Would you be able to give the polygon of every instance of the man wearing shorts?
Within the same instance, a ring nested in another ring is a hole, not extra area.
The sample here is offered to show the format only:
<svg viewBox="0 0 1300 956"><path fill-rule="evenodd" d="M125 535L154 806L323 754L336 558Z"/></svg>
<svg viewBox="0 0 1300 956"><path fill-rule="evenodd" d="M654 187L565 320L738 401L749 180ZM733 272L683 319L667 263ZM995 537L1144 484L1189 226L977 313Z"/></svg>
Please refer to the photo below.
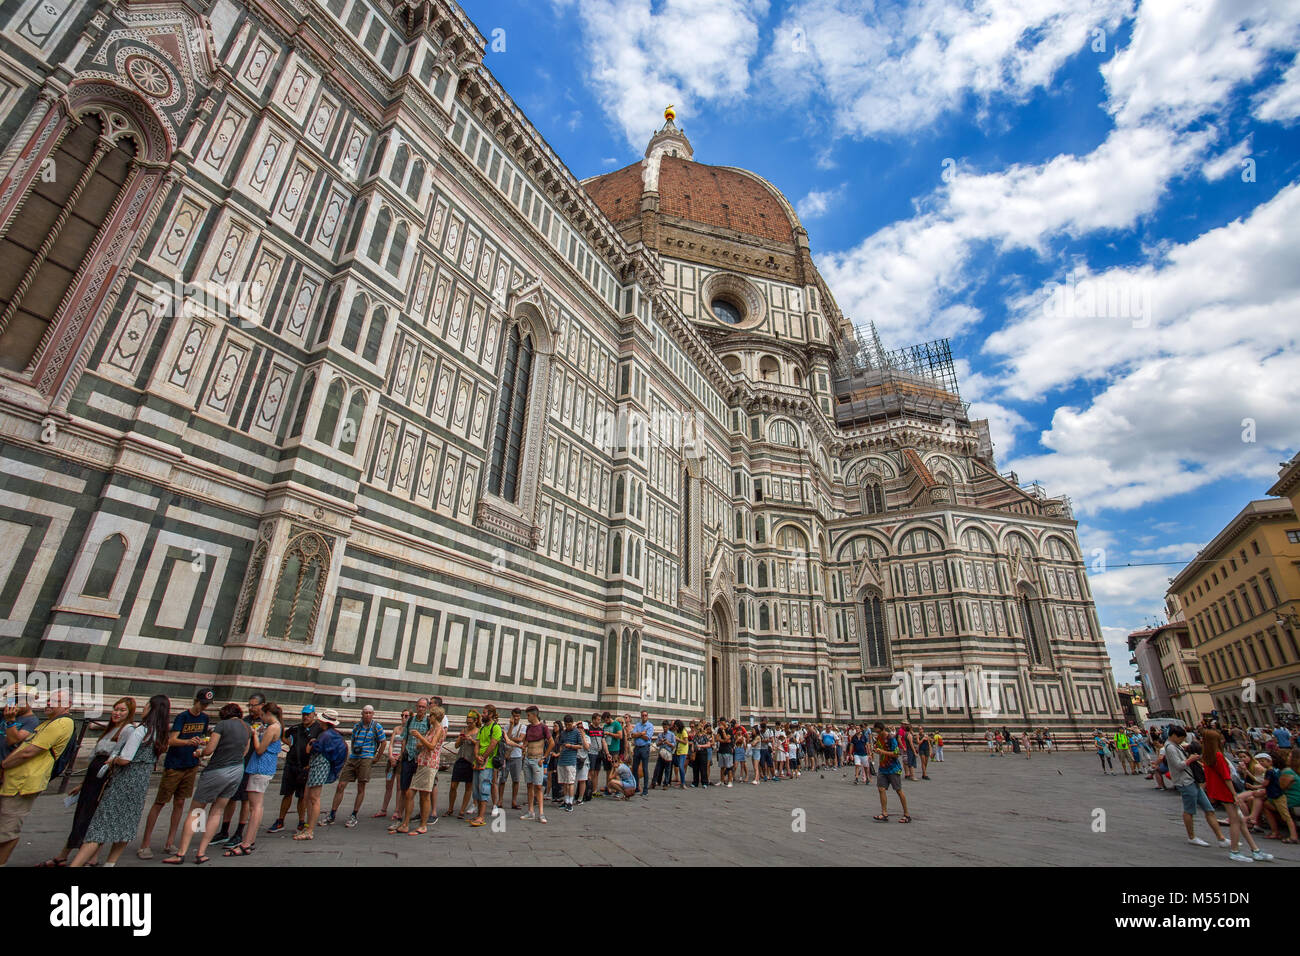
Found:
<svg viewBox="0 0 1300 956"><path fill-rule="evenodd" d="M563 790L563 811L572 812L574 804L574 794L576 782L578 755L584 749L582 729L576 725L572 715L564 715L563 728L557 743L559 750L556 773Z"/></svg>
<svg viewBox="0 0 1300 956"><path fill-rule="evenodd" d="M172 808L165 849L169 853L175 853L177 833L185 812L185 802L193 795L199 770L199 754L208 732L210 720L205 712L214 699L214 693L209 687L198 690L191 707L174 717L164 763L163 774L152 806L149 811L137 856L142 859L152 859L151 840L153 831L163 807L170 801Z"/></svg>
<svg viewBox="0 0 1300 956"><path fill-rule="evenodd" d="M860 780L865 783L869 783L871 770L870 757L870 742L868 734L865 728L859 727L853 735L851 742L851 746L855 771L854 784L858 784Z"/></svg>
<svg viewBox="0 0 1300 956"><path fill-rule="evenodd" d="M477 733L474 767L473 790L478 812L469 825L476 827L485 826L487 822L485 818L493 798L492 787L493 762L500 748L503 735L494 705L488 703L483 710L482 723Z"/></svg>
<svg viewBox="0 0 1300 956"><path fill-rule="evenodd" d="M345 826L350 829L357 826L357 815L363 802L367 784L370 780L373 763L382 752L386 738L385 731L376 719L373 705L365 705L362 709L360 722L354 725L351 735L349 757L341 771L328 817L321 821L321 825L332 825L343 799L348 783L356 782L357 792L353 809Z"/></svg>
<svg viewBox="0 0 1300 956"><path fill-rule="evenodd" d="M911 823L906 797L901 786L901 778L903 767L899 754L900 748L897 737L888 733L883 723L878 721L873 725L875 732L874 750L879 764L877 783L881 807L881 813L872 819L885 823L889 819L887 798L888 790L892 788L897 792L903 811L900 823Z"/></svg>
<svg viewBox="0 0 1300 956"><path fill-rule="evenodd" d="M518 810L518 798L520 779L523 774L523 735L527 726L520 708L514 707L511 713L511 719L504 732L504 740L507 750L506 756L499 772L499 786L501 790L501 802L504 803L504 786L506 777L509 776L512 785L511 810Z"/></svg>
<svg viewBox="0 0 1300 956"><path fill-rule="evenodd" d="M19 840L24 820L38 797L47 787L57 758L61 756L69 745L75 728L73 720L68 716L72 702L71 692L64 687L51 692L44 708L44 717L29 736L11 750L2 762L4 777L0 790L0 867L6 863Z"/></svg>
<svg viewBox="0 0 1300 956"><path fill-rule="evenodd" d="M545 767L554 744L549 726L540 719L538 708L531 704L526 711L526 724L519 738L522 744L524 775L526 789L527 809L521 820L538 820L543 823L547 823L544 812L544 796Z"/></svg>
<svg viewBox="0 0 1300 956"><path fill-rule="evenodd" d="M286 760L280 789L281 799L279 814L267 832L272 833L278 832L284 828L284 821L292 803L296 798L298 819L297 832L303 831L307 826L304 816L308 765L307 747L324 729L317 721L314 705L308 704L301 709L302 721L285 732L282 742L286 750Z"/></svg>

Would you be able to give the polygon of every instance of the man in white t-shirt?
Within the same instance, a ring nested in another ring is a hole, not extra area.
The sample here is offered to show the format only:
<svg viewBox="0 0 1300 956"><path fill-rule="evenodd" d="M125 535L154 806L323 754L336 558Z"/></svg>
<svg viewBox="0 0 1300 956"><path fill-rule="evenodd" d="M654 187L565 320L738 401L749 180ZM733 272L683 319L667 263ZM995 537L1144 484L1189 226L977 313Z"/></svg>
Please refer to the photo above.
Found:
<svg viewBox="0 0 1300 956"><path fill-rule="evenodd" d="M497 772L502 802L504 801L504 787L507 774L511 779L512 787L511 810L519 810L517 802L520 780L523 769L523 734L527 725L523 718L521 709L516 707L511 710L511 718L504 731L505 742L507 746L507 751L501 767Z"/></svg>

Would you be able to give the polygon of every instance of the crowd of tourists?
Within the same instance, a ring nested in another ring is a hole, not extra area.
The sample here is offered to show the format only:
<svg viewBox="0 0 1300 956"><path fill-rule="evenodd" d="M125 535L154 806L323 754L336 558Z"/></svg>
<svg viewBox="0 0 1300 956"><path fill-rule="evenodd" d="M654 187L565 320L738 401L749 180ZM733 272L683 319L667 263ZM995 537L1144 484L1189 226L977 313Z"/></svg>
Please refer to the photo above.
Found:
<svg viewBox="0 0 1300 956"><path fill-rule="evenodd" d="M345 814L343 826L357 828L369 784L384 787L378 818L394 836L426 834L440 819L453 818L481 828L501 813L516 812L521 820L545 824L547 808L569 813L598 797L626 802L654 790L726 788L797 781L806 774L853 770L852 783L877 787L881 822L889 821L889 791L894 791L903 823L912 822L903 781L929 781L932 763L943 762L944 737L919 725L770 723L729 720L651 720L648 712L618 715L603 711L546 722L537 707L515 708L504 718L491 703L470 711L454 733L440 697L421 697L387 729L367 704L345 740L337 711L306 704L291 725L282 708L257 692L243 705L228 702L213 715L214 692L204 688L177 714L164 694L151 697L139 714L134 697L116 700L76 787L72 825L61 850L41 866L113 865L138 837L137 857L154 859L154 832L165 827L162 863L208 862L210 850L235 859L254 853L259 832L282 832L294 816L294 841L311 841ZM1300 743L1295 726L1244 731L1203 721L1195 730L1125 727L1113 733L1095 732L1093 740L1103 773L1142 777L1181 795L1188 842L1206 847L1193 828L1198 811L1233 861L1269 861L1254 835L1295 844L1300 810ZM0 866L8 861L34 800L74 755L70 697L58 691L43 702L43 719L23 701L6 705L0 767ZM1011 733L1005 729L985 732L989 756L1051 754L1056 744L1048 730ZM450 769L445 809L439 812L440 771ZM163 770L150 803L150 779L159 760ZM265 802L277 774L279 801Z"/></svg>
<svg viewBox="0 0 1300 956"><path fill-rule="evenodd" d="M155 831L163 831L163 864L207 863L212 851L234 859L254 854L258 832L279 833L295 817L294 841L311 841L345 812L344 827L357 827L370 782L385 787L378 813L392 835L422 835L444 817L483 827L497 814L515 811L521 820L547 824L547 807L569 813L596 798L627 801L655 790L726 788L796 781L808 773L853 769L853 784L877 784L882 808L877 820L888 820L887 793L894 789L902 808L901 822L910 822L902 781L929 778L930 763L943 761L943 736L920 727L691 720L651 720L649 714L592 713L588 719L543 720L537 707L515 708L504 719L492 703L468 712L462 727L453 732L441 697L420 698L387 730L367 704L345 740L337 711L306 704L291 725L280 707L257 692L242 706L231 701L212 714L215 694L205 687L186 708L174 713L166 695L152 696L139 714L134 697L116 700L70 796L76 799L71 827L61 850L41 866L113 866L138 837L137 857L153 860ZM44 704L43 720L23 701L6 706L2 786L0 790L0 866L7 862L34 801L72 755L74 726L67 695L52 695ZM438 812L439 770L450 769L445 810ZM160 759L163 769L150 802L150 778ZM266 797L279 773L278 801Z"/></svg>
<svg viewBox="0 0 1300 956"><path fill-rule="evenodd" d="M1201 813L1218 846L1229 851L1229 858L1236 862L1269 862L1275 857L1261 848L1255 837L1295 845L1300 817L1300 726L1279 722L1272 729L1223 726L1216 720L1204 719L1193 729L1174 724L1145 730L1132 726L1109 735L1096 731L1093 742L1104 774L1116 775L1116 763L1125 775L1154 781L1156 790L1179 794L1187 840L1196 847L1211 845L1195 833L1195 819Z"/></svg>

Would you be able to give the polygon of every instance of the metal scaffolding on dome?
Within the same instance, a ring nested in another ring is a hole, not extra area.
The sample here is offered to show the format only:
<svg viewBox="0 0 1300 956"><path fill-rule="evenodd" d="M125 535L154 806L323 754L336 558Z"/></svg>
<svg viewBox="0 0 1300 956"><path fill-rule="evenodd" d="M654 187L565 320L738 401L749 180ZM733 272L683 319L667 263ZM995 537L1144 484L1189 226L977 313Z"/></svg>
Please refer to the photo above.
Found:
<svg viewBox="0 0 1300 956"><path fill-rule="evenodd" d="M836 421L842 426L863 425L901 415L914 415L936 420L967 421L967 404L961 400L949 339L944 338L889 351L885 351L873 322L854 328L855 333L837 362L835 371Z"/></svg>

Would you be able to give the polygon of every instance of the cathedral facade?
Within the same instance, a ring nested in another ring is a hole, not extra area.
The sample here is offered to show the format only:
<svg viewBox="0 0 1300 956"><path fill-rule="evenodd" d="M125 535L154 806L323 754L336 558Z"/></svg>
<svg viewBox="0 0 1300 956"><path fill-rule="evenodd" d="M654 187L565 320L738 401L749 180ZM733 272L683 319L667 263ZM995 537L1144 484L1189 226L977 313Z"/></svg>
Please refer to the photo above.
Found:
<svg viewBox="0 0 1300 956"><path fill-rule="evenodd" d="M8 667L102 672L107 695L216 687L221 698L261 689L276 700L397 711L417 694L441 694L454 712L483 703L751 718L916 720L950 731L1029 725L1071 734L1118 718L1119 706L1068 503L996 471L986 423L969 420L945 342L888 351L841 313L812 259L807 233L787 199L758 173L700 163L670 111L639 163L582 181L563 164L484 64L485 38L451 0L27 0L4 5L0 56L0 656Z"/></svg>

